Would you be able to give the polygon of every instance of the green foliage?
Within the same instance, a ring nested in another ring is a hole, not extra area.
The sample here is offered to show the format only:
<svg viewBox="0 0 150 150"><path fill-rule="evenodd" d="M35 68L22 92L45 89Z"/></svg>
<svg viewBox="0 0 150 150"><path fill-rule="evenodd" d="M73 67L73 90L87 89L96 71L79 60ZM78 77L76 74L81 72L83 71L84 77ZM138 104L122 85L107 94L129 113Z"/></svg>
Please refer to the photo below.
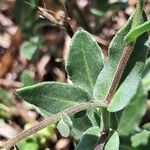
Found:
<svg viewBox="0 0 150 150"><path fill-rule="evenodd" d="M82 88L86 91L92 96L93 89L98 75L103 66L103 63L101 55L101 50L97 43L96 42L88 32L81 30L80 30L73 36L71 45L70 47L67 61L66 66L67 71L70 78L73 82L76 85Z"/></svg>
<svg viewBox="0 0 150 150"><path fill-rule="evenodd" d="M106 95L109 88L112 82L113 77L117 66L119 62L119 60L123 50L124 49L126 44L123 39L124 39L124 37L128 32L131 25L132 19L133 18L130 18L124 27L118 31L113 39L110 44L109 49L109 58L107 62L104 66L104 67L100 73L97 79L94 89L94 98L102 100Z"/></svg>
<svg viewBox="0 0 150 150"><path fill-rule="evenodd" d="M150 141L149 143L150 135L150 131L144 130L142 131L141 132L136 134L131 137L132 146L135 148L140 146L141 145L145 145L149 144L150 147Z"/></svg>
<svg viewBox="0 0 150 150"><path fill-rule="evenodd" d="M29 32L30 28L31 30L32 25L36 19L36 5L38 1L39 0L16 0L15 2L14 11L14 15L17 23L22 27L23 31L28 32ZM32 5L29 5L30 3ZM29 4L27 4L28 2Z"/></svg>
<svg viewBox="0 0 150 150"><path fill-rule="evenodd" d="M150 21L147 21L141 25L138 26L134 28L125 36L125 40L129 42L135 41L137 38L137 37L141 35L145 32L149 31L150 29Z"/></svg>
<svg viewBox="0 0 150 150"><path fill-rule="evenodd" d="M42 144L43 146L46 142L46 139L49 139L52 135L54 133L54 129L55 127L56 126L52 125L50 126L49 126L45 128L33 135L26 138L17 144L17 146L19 149L20 150L38 150L42 148ZM30 124L26 124L25 128L28 128L32 125Z"/></svg>
<svg viewBox="0 0 150 150"><path fill-rule="evenodd" d="M27 86L35 84L34 83L29 71L27 70L25 70L21 75L21 84L22 82L23 86Z"/></svg>
<svg viewBox="0 0 150 150"><path fill-rule="evenodd" d="M109 135L109 138L105 145L104 150L119 150L119 142L120 144L119 140L119 136L117 132L112 130Z"/></svg>
<svg viewBox="0 0 150 150"><path fill-rule="evenodd" d="M47 82L23 88L17 90L17 95L24 99L28 102L35 105L36 106L51 113L55 113L63 110L66 108L79 104L81 102L88 101L91 99L87 93L81 89L73 85L66 84L64 83Z"/></svg>
<svg viewBox="0 0 150 150"><path fill-rule="evenodd" d="M125 136L132 134L134 132L139 130L139 127L140 121L143 115L145 114L146 110L146 105L147 97L143 89L143 86L140 86L137 92L137 93L134 97L131 102L128 106L129 107L126 107L122 113L121 118L118 124L118 128L117 130L120 136L121 135L125 135L123 136L127 135Z"/></svg>
<svg viewBox="0 0 150 150"><path fill-rule="evenodd" d="M9 111L9 107L13 105L13 104L10 97L7 92L8 91L3 90L5 89L0 88L0 118L1 118L5 119L10 117L11 115Z"/></svg>
<svg viewBox="0 0 150 150"><path fill-rule="evenodd" d="M142 71L143 71L148 49L147 42L148 38L147 34L145 34L138 38L138 39L135 44L134 48L131 55L129 59L120 83L120 86L115 94L109 107L108 106L108 111L113 112L118 111L125 107L131 100L136 93L139 85L140 79L141 81ZM100 73L97 79L97 81L94 90L94 98L97 99L104 99L109 89L112 82L115 71L119 62L119 59L121 54L124 49L126 44L124 40L124 36L129 32L132 22L132 19L134 15L133 14L127 23L116 35L113 39L110 45L109 50L109 54L110 56L108 61ZM144 50L141 52L143 52L141 55L140 49ZM144 15L143 18L145 18Z"/></svg>
<svg viewBox="0 0 150 150"><path fill-rule="evenodd" d="M96 127L92 127L85 131L83 134L82 138L79 143L75 149L76 150L84 150L82 149L86 150L90 150L94 149L94 147L98 139L100 128L95 126Z"/></svg>
<svg viewBox="0 0 150 150"><path fill-rule="evenodd" d="M28 138L26 139L25 139L19 143L18 144L18 148L21 150L30 150L28 149L33 150L39 150L39 145L37 141L33 138Z"/></svg>
<svg viewBox="0 0 150 150"><path fill-rule="evenodd" d="M69 116L65 115L66 116L62 116L64 117L58 122L57 127L58 131L60 132L63 137L68 137L69 136L71 132L71 128L73 125L73 124Z"/></svg>
<svg viewBox="0 0 150 150"><path fill-rule="evenodd" d="M6 105L8 105L6 106L12 105L12 102L10 97L6 91L4 89L0 88L0 102L1 102Z"/></svg>
<svg viewBox="0 0 150 150"><path fill-rule="evenodd" d="M150 90L150 58L148 58L146 62L145 68L143 72L143 77L142 82L146 91Z"/></svg>
<svg viewBox="0 0 150 150"><path fill-rule="evenodd" d="M108 107L108 111L113 112L118 111L122 109L129 104L129 103L136 93L139 85L139 81L141 80L141 73L139 69L141 69L143 66L143 64L139 63L137 63L135 67L132 70L128 76L125 80L121 85L115 94L110 105Z"/></svg>
<svg viewBox="0 0 150 150"><path fill-rule="evenodd" d="M23 43L20 48L20 52L22 56L28 60L30 60L35 59L39 52L38 48L41 43L41 39L37 36L33 37L30 39L30 40Z"/></svg>
<svg viewBox="0 0 150 150"><path fill-rule="evenodd" d="M127 63L124 71L119 82L119 84L112 99L107 108L100 107L100 109L87 109L86 111L82 111L70 117L62 115L62 119L58 122L57 127L62 136L66 137L70 135L74 137L77 145L75 149L78 150L82 149L89 150L94 149L95 145L102 141L105 150L119 150L119 144L122 149L138 149L142 144L136 138L142 139L144 144L148 144L149 132L145 130L134 136L135 132L142 130L139 128L140 121L146 110L146 97L141 82L148 49L147 43L148 37L147 33L143 34L138 34L138 38L134 35L137 39L135 43L132 43L134 46ZM136 11L131 16L123 28L119 30L111 42L109 48L109 60L103 65L102 55L102 51L91 35L87 32L81 29L75 33L72 39L66 62L66 71L73 84L60 83L56 82L46 82L22 88L17 90L18 96L37 107L41 111L49 115L54 114L72 106L80 105L83 102L96 102L96 100L104 100L111 86L118 65L121 57L128 44L124 39L127 34L130 33L135 26L145 22L146 18L142 8L143 2L139 1ZM31 50L29 54L25 52L26 58L31 60L36 48L35 43L34 48L34 52ZM110 131L108 136L100 142L102 136L99 134ZM127 138L127 144L121 140ZM109 116L111 116L111 121L109 121ZM27 47L32 45L30 42ZM147 73L144 74L143 77L145 77ZM107 1L105 1L105 2L107 6ZM138 15L138 18L134 18ZM27 78L26 84L29 78ZM109 123L111 124L111 129L109 124ZM144 30L144 32L148 30Z"/></svg>
<svg viewBox="0 0 150 150"><path fill-rule="evenodd" d="M73 125L72 129L71 134L77 141L81 140L83 133L92 126L92 124L90 120L87 115L81 117L75 118L76 117L72 118Z"/></svg>

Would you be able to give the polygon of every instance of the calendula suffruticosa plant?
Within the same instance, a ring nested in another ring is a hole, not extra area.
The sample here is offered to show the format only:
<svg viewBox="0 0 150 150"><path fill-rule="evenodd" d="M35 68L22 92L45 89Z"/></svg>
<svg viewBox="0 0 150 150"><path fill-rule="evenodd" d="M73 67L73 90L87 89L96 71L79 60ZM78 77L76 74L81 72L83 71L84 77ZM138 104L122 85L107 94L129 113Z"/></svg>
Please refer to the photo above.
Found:
<svg viewBox="0 0 150 150"><path fill-rule="evenodd" d="M142 82L142 75L147 57L148 45L148 36L147 32L150 30L150 22L147 20L146 15L143 9L144 5L144 0L137 0L137 5L135 10L126 23L116 34L112 40L109 47L109 57L107 61L103 62L103 55L101 49L91 35L87 32L81 29L75 33L72 38L68 54L66 60L66 70L68 74L68 78L72 81L72 84L53 82L45 82L15 90L18 96L36 107L44 115L48 117L36 125L20 133L15 137L2 144L1 146L3 150L9 149L23 139L48 126L53 123L57 123L57 128L62 135L62 136L66 137L70 135L74 137L75 145L75 150L119 150L136 149L134 150L148 149L150 142L148 142L150 135L150 131L139 127L140 121L146 110L146 95L143 88Z"/></svg>

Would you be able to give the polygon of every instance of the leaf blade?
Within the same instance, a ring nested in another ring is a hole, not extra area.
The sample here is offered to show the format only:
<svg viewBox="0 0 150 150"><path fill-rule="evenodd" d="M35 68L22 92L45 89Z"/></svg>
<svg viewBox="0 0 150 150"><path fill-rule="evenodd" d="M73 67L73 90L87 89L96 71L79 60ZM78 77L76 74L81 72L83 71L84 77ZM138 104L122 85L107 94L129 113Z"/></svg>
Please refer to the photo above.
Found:
<svg viewBox="0 0 150 150"><path fill-rule="evenodd" d="M139 129L139 126L141 118L142 118L146 111L146 105L147 97L145 93L142 85L141 85L138 90L137 93L134 97L129 105L123 110L120 120L118 124L118 126L117 130L120 136L121 135L126 136L133 133L134 131ZM136 112L135 110L136 107Z"/></svg>
<svg viewBox="0 0 150 150"><path fill-rule="evenodd" d="M19 89L16 91L18 96L22 98L28 102L38 107L51 113L55 113L72 106L79 104L79 103L84 101L88 101L91 99L87 93L81 89L75 86L63 83L49 82L45 82L31 86L26 87Z"/></svg>
<svg viewBox="0 0 150 150"><path fill-rule="evenodd" d="M86 150L90 150L94 149L94 147L98 139L99 134L100 130L100 128L96 126L94 127L92 127L87 130L84 132L82 137L79 143L75 149L76 150L84 150L82 149Z"/></svg>
<svg viewBox="0 0 150 150"><path fill-rule="evenodd" d="M112 82L115 71L119 62L120 57L126 44L124 41L124 37L128 32L131 26L132 21L132 17L131 16L125 26L119 30L114 37L110 44L109 49L109 58L107 62L102 70L98 76L94 89L93 93L94 97L94 99L104 99L107 93Z"/></svg>
<svg viewBox="0 0 150 150"><path fill-rule="evenodd" d="M103 66L103 64L101 54L101 50L97 43L96 42L89 33L83 30L78 30L80 31L76 32L72 39L72 44L71 42L70 48L67 59L66 67L68 74L70 78L73 82L76 85L84 89L92 95L93 89L98 75Z"/></svg>
<svg viewBox="0 0 150 150"><path fill-rule="evenodd" d="M119 136L117 132L112 130L110 133L108 141L106 142L106 146L105 144L104 150L119 150L119 146L120 142L119 140Z"/></svg>

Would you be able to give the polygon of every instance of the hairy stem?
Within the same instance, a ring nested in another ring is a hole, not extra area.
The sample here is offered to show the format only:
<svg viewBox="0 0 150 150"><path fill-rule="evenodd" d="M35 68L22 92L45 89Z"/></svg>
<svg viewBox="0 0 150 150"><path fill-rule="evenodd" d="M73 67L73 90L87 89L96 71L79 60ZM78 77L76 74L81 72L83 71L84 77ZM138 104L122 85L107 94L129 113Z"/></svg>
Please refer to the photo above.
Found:
<svg viewBox="0 0 150 150"><path fill-rule="evenodd" d="M85 102L78 105L73 106L55 114L45 119L29 129L23 131L17 135L13 138L5 142L2 146L2 150L8 150L17 143L23 139L35 133L51 124L52 124L56 122L61 119L63 113L68 114L66 115L70 115L76 113L85 109L93 107L93 108L101 106L102 107L107 107L107 103L106 105L103 101L95 101L93 102Z"/></svg>
<svg viewBox="0 0 150 150"><path fill-rule="evenodd" d="M101 110L101 131L109 133L109 129L110 125L109 122L110 124L110 112L108 112L106 107L101 107L100 112Z"/></svg>
<svg viewBox="0 0 150 150"><path fill-rule="evenodd" d="M110 102L111 101L114 94L115 93L121 78L124 71L124 70L129 58L135 43L135 42L136 41L132 42L127 43L127 44L122 54L118 65L114 76L113 79L112 83L108 92L105 98L105 102L106 100L109 104ZM138 26L141 22L142 15L143 11L143 7L144 7L145 0L137 0L137 4L135 12L132 23L131 30Z"/></svg>
<svg viewBox="0 0 150 150"><path fill-rule="evenodd" d="M101 120L100 129L101 127L100 132L101 130L99 140L97 142L94 148L94 150L103 150L105 143L109 134L110 124L110 112L108 112L106 107L102 107L100 108L101 114Z"/></svg>
<svg viewBox="0 0 150 150"><path fill-rule="evenodd" d="M126 66L126 65L131 53L134 46L134 43L128 43L125 48L122 54L118 65L114 76L113 79L111 86L106 96L105 101L108 101L106 102L110 103L113 96L117 88L123 73Z"/></svg>

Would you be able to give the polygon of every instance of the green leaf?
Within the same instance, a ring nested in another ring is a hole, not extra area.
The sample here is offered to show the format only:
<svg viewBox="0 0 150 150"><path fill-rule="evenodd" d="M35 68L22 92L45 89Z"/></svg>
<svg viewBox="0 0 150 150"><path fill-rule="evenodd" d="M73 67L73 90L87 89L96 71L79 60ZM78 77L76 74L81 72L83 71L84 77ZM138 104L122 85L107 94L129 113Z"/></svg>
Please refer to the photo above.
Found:
<svg viewBox="0 0 150 150"><path fill-rule="evenodd" d="M35 138L31 137L27 137L29 138L24 139L20 142L17 144L18 148L20 149L18 150L30 150L28 149L33 150L39 150L39 146L38 142Z"/></svg>
<svg viewBox="0 0 150 150"><path fill-rule="evenodd" d="M142 82L146 91L150 90L150 58L148 59L147 59L146 63L145 68L142 75L143 75L143 77Z"/></svg>
<svg viewBox="0 0 150 150"><path fill-rule="evenodd" d="M63 110L67 108L78 104L81 102L88 101L91 99L87 93L81 89L75 86L63 83L51 82L45 82L35 85L22 88L17 90L17 94L23 99L32 104L38 107L51 113L55 113Z"/></svg>
<svg viewBox="0 0 150 150"><path fill-rule="evenodd" d="M112 130L110 133L109 138L105 145L104 150L119 150L119 146L120 142L119 140L119 136L117 132Z"/></svg>
<svg viewBox="0 0 150 150"><path fill-rule="evenodd" d="M136 40L138 36L142 35L143 33L149 31L150 29L150 21L147 21L141 25L138 26L132 29L125 37L125 41L131 42Z"/></svg>
<svg viewBox="0 0 150 150"><path fill-rule="evenodd" d="M34 83L29 71L27 70L23 71L23 73L21 75L21 83L25 86L33 85Z"/></svg>
<svg viewBox="0 0 150 150"><path fill-rule="evenodd" d="M12 105L12 102L10 97L6 91L4 89L0 88L0 102L1 102L6 105L8 106Z"/></svg>
<svg viewBox="0 0 150 150"><path fill-rule="evenodd" d="M27 59L27 60L31 60L36 57L39 51L38 52L38 48L41 42L39 37L38 36L34 36L36 37L33 37L28 41L25 42L21 45L20 50L21 55Z"/></svg>
<svg viewBox="0 0 150 150"><path fill-rule="evenodd" d="M141 131L141 132L136 134L131 137L132 146L135 147L137 147L141 145L145 145L149 144L150 135L150 131L145 130Z"/></svg>
<svg viewBox="0 0 150 150"><path fill-rule="evenodd" d="M83 30L78 30L80 31L76 32L72 39L72 41L70 47L66 64L66 68L69 76L71 80L72 80L74 84L82 88L92 95L93 89L96 82L97 77L103 66L102 58L101 53L101 49L91 35L87 32Z"/></svg>
<svg viewBox="0 0 150 150"><path fill-rule="evenodd" d="M0 118L3 119L1 118L5 119L10 117L11 115L9 111L9 108L1 103L0 104Z"/></svg>
<svg viewBox="0 0 150 150"><path fill-rule="evenodd" d="M110 106L108 107L108 111L113 112L118 111L124 108L130 101L134 96L135 95L141 80L142 72L144 68L145 61L147 56L147 52L148 48L147 43L148 37L146 33L141 36L140 36L136 42L133 50L121 79L120 84L122 86L120 86L112 99ZM104 68L101 72L97 80L96 87L95 85L94 92L94 98L97 99L104 99L110 87L118 62L119 64L120 55L119 57L120 50L122 54L122 52L125 47L125 44L123 40L124 36L126 35L130 28L132 19L130 18L127 24L123 29L121 29L113 40L110 46L110 58L108 62ZM121 43L123 44L121 46L120 42ZM142 48L142 54L141 51L140 51ZM145 15L143 18L145 19Z"/></svg>
<svg viewBox="0 0 150 150"><path fill-rule="evenodd" d="M75 138L73 139L80 140L83 134L83 132L84 132L92 126L91 122L88 117L89 116L85 115L83 116L78 118L72 117L71 120L72 118L73 126L72 128L71 135Z"/></svg>
<svg viewBox="0 0 150 150"><path fill-rule="evenodd" d="M128 135L134 133L134 131L139 130L139 125L144 114L145 114L146 110L146 104L147 98L146 94L145 94L142 86L140 86L137 92L137 93L132 100L130 104L126 107L122 113L121 119L120 120L118 124L118 128L117 130L120 136L121 135L125 135L123 136Z"/></svg>
<svg viewBox="0 0 150 150"><path fill-rule="evenodd" d="M22 27L23 31L29 31L32 25L36 18L36 8L35 10L38 0L16 0L15 3L14 8L14 12L13 12L17 23ZM29 5L30 3L32 5ZM29 4L27 4L28 2Z"/></svg>
<svg viewBox="0 0 150 150"><path fill-rule="evenodd" d="M129 104L129 103L136 93L140 84L143 70L144 70L144 67L147 55L148 47L148 36L146 32L145 34L144 34L138 38L136 42L132 53L129 59L128 63L126 67L123 75L122 80L122 82L124 78L125 79L124 81L118 89L114 96L110 105L108 108L109 111L112 112L118 111L122 109ZM117 103L118 107L116 109L116 105ZM141 48L142 49L142 53L141 54L141 50L140 52ZM127 76L127 78L124 77Z"/></svg>
<svg viewBox="0 0 150 150"><path fill-rule="evenodd" d="M150 122L146 123L142 126L142 128L150 131Z"/></svg>
<svg viewBox="0 0 150 150"><path fill-rule="evenodd" d="M112 80L114 76L115 71L119 62L120 57L126 45L126 43L124 41L124 36L128 33L131 26L132 21L132 17L130 17L130 18L124 27L118 31L113 39L110 44L109 49L109 58L107 62L104 67L100 73L98 77L95 85L93 95L94 93L94 99L98 99L100 100L104 99L109 89L112 82Z"/></svg>
<svg viewBox="0 0 150 150"><path fill-rule="evenodd" d="M127 136L122 136L118 137L120 138L120 144L119 149L122 150L139 150L141 149L136 149L138 148L134 149L133 148L131 145L131 139L130 141L131 136L129 135Z"/></svg>
<svg viewBox="0 0 150 150"><path fill-rule="evenodd" d="M60 133L63 137L68 137L70 134L70 128L66 122L62 119L58 122L57 127L57 128Z"/></svg>
<svg viewBox="0 0 150 150"><path fill-rule="evenodd" d="M14 6L14 16L16 20L17 23L21 26L22 30L28 34L31 34L30 28L31 30L32 25L36 19L36 6L38 2L38 0L16 0ZM30 4L27 4L28 3Z"/></svg>
<svg viewBox="0 0 150 150"><path fill-rule="evenodd" d="M111 112L115 112L120 110L122 109L129 104L130 100L133 98L137 91L139 84L140 79L141 81L141 70L138 69L144 67L143 64L144 63L137 63L130 73L125 80L121 85L115 94L112 100L112 101L108 107L107 110Z"/></svg>
<svg viewBox="0 0 150 150"><path fill-rule="evenodd" d="M87 115L90 120L92 124L92 126L100 126L100 114L99 116L100 112L95 109L87 109L86 112L87 110Z"/></svg>
<svg viewBox="0 0 150 150"><path fill-rule="evenodd" d="M64 117L58 122L57 127L58 131L60 132L63 137L68 137L69 136L71 132L71 128L73 125L73 124L69 116L65 115L66 116L62 116Z"/></svg>
<svg viewBox="0 0 150 150"><path fill-rule="evenodd" d="M143 77L142 75L143 79L146 75L147 77L147 73L148 75L150 71L150 59L149 57L146 61L145 67L143 73L142 72Z"/></svg>
<svg viewBox="0 0 150 150"><path fill-rule="evenodd" d="M93 150L99 137L100 132L100 128L96 126L94 127L92 127L87 130L84 132L82 137L79 143L75 149L76 150Z"/></svg>

